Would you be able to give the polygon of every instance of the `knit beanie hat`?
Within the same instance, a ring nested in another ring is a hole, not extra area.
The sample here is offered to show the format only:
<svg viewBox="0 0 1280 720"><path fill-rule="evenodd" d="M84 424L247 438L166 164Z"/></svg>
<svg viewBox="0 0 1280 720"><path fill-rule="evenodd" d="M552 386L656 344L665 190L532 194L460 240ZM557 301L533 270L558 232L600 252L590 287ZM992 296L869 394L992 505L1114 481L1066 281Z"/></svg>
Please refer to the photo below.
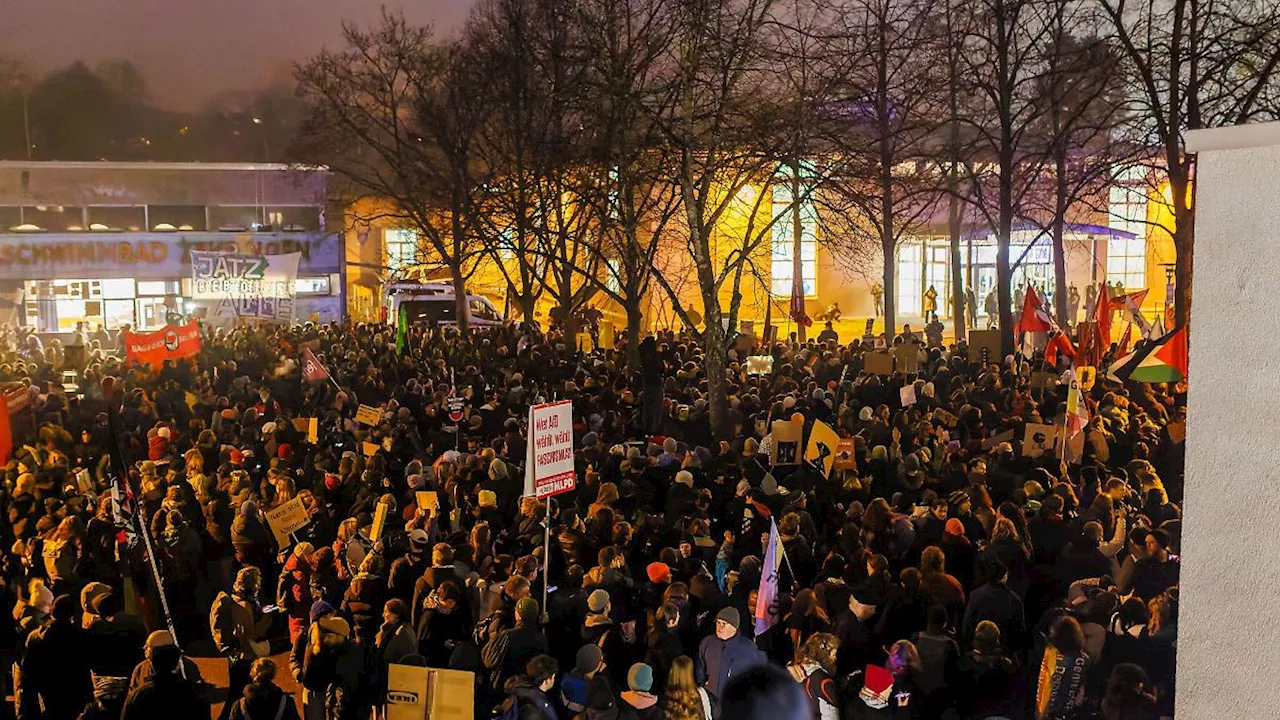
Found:
<svg viewBox="0 0 1280 720"><path fill-rule="evenodd" d="M320 600L313 603L310 609L309 616L311 621L315 622L323 616L334 613L335 609L328 603L322 600Z"/></svg>
<svg viewBox="0 0 1280 720"><path fill-rule="evenodd" d="M610 601L610 597L608 591L601 589L596 589L588 596L588 608L591 613L599 614L604 612Z"/></svg>
<svg viewBox="0 0 1280 720"><path fill-rule="evenodd" d="M738 630L741 621L739 612L736 608L730 607L726 607L719 611L716 617L716 621L722 621L730 625Z"/></svg>
<svg viewBox="0 0 1280 720"><path fill-rule="evenodd" d="M603 660L603 653L600 647L594 643L590 643L583 646L577 651L575 661L575 668L578 673L582 675L595 671Z"/></svg>
<svg viewBox="0 0 1280 720"><path fill-rule="evenodd" d="M637 663L632 665L627 674L627 682L631 690L638 692L649 692L652 687L653 681L653 670L649 665L642 663Z"/></svg>
<svg viewBox="0 0 1280 720"><path fill-rule="evenodd" d="M656 562L649 564L646 568L646 573L651 583L656 584L671 582L671 571L669 566L661 562Z"/></svg>
<svg viewBox="0 0 1280 720"><path fill-rule="evenodd" d="M516 614L521 620L524 625L531 625L536 623L540 613L540 609L538 601L531 597L524 597L516 603Z"/></svg>

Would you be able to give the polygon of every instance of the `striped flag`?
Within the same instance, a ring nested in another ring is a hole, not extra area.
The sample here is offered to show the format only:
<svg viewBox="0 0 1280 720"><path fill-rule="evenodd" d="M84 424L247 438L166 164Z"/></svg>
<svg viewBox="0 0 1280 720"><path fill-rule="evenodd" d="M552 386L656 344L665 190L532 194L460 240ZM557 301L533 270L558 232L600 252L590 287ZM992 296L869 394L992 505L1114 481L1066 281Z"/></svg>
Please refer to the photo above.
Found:
<svg viewBox="0 0 1280 720"><path fill-rule="evenodd" d="M1075 371L1074 368L1068 372L1069 386L1069 392L1067 400L1067 414L1066 419L1067 437L1072 438L1079 434L1089 422L1089 411Z"/></svg>
<svg viewBox="0 0 1280 720"><path fill-rule="evenodd" d="M757 601L755 609L755 635L760 635L778 622L779 571L782 553L781 541L776 522L770 518L770 535L762 569Z"/></svg>

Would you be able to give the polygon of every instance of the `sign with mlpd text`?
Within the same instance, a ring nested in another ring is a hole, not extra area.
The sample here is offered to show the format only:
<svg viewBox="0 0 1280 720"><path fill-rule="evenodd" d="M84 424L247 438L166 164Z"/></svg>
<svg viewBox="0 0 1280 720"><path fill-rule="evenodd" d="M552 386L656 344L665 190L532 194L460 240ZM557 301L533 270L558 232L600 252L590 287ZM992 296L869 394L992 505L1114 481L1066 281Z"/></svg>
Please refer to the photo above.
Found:
<svg viewBox="0 0 1280 720"><path fill-rule="evenodd" d="M574 456L571 400L530 407L528 427L529 438L526 462L526 478L524 495L542 498L556 495L573 489L576 483Z"/></svg>

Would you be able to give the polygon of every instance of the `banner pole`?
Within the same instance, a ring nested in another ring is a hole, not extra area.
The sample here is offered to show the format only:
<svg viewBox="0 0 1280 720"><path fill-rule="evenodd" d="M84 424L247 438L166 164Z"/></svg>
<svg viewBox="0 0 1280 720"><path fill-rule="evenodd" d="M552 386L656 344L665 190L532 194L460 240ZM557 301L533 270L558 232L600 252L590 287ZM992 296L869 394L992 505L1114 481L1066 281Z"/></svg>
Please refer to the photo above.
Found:
<svg viewBox="0 0 1280 720"><path fill-rule="evenodd" d="M550 534L553 498L549 496L546 500L546 507L544 519L544 542L543 575L542 609L543 615L549 617L547 609L549 586L550 546Z"/></svg>

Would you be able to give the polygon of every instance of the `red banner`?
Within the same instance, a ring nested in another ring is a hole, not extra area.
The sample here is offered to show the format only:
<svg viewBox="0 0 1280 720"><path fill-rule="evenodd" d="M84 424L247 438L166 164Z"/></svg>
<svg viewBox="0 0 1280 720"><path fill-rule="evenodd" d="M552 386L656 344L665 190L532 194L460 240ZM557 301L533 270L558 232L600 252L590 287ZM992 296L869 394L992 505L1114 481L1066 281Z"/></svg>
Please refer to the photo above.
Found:
<svg viewBox="0 0 1280 720"><path fill-rule="evenodd" d="M201 350L201 342L197 323L193 321L180 326L168 325L158 331L143 333L125 332L126 361L136 361L158 370L166 360L177 360L199 354Z"/></svg>

